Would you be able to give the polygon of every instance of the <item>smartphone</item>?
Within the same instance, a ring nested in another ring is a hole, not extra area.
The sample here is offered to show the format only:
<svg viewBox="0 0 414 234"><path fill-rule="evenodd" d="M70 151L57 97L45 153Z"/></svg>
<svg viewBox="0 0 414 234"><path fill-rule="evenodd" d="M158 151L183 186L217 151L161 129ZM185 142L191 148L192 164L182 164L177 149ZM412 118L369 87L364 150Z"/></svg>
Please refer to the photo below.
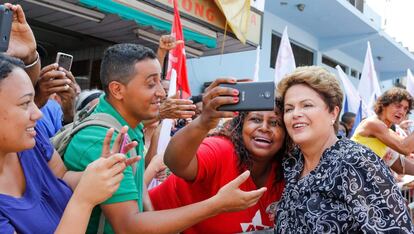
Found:
<svg viewBox="0 0 414 234"><path fill-rule="evenodd" d="M0 5L0 52L6 52L7 50L9 45L10 35L12 24L12 20L13 12L9 9L4 6L5 5Z"/></svg>
<svg viewBox="0 0 414 234"><path fill-rule="evenodd" d="M56 58L56 62L59 66L60 67L64 68L65 70L70 71L72 65L73 57L72 55L60 52L58 52Z"/></svg>
<svg viewBox="0 0 414 234"><path fill-rule="evenodd" d="M233 88L239 90L239 103L229 104L223 105L218 108L219 111L259 111L274 110L275 106L275 84L272 80L268 82L241 82L233 84L220 84L220 86Z"/></svg>
<svg viewBox="0 0 414 234"><path fill-rule="evenodd" d="M121 144L120 148L119 153L125 154L127 153L125 148L127 144L128 144L130 140L129 141L129 137L127 133L126 132L121 140Z"/></svg>

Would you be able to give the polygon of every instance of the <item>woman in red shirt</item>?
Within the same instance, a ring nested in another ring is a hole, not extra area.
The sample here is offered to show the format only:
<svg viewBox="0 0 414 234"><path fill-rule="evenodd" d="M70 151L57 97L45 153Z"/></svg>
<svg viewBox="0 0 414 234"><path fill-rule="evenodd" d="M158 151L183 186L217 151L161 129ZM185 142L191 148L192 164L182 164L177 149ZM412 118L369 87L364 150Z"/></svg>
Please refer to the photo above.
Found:
<svg viewBox="0 0 414 234"><path fill-rule="evenodd" d="M164 183L150 191L150 196L155 209L165 209L183 206L203 200L217 193L220 188L246 170L250 170L250 176L240 185L240 190L248 191L260 188L266 190L257 203L244 210L236 212L229 212L225 210L220 214L205 220L187 229L183 233L236 233L269 229L273 227L275 209L283 191L284 184L281 160L285 152L285 130L281 102L277 99L275 111L258 111L234 113L217 111L218 106L238 101L237 90L219 87L218 83L227 83L235 81L222 79L214 82L208 89L203 99L203 109L200 116L174 135L165 153L164 159L166 164L174 174L169 177ZM209 131L215 127L222 117L234 117L218 135L207 137Z"/></svg>

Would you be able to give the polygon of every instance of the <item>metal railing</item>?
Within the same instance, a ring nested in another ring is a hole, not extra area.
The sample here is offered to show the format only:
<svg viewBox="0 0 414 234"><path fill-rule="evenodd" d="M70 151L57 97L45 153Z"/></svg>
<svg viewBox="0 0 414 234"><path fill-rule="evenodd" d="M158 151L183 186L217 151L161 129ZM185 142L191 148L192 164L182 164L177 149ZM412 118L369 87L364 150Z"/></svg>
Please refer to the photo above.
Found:
<svg viewBox="0 0 414 234"><path fill-rule="evenodd" d="M414 188L412 187L403 187L401 190L403 196L406 200L409 212L411 217L414 223Z"/></svg>

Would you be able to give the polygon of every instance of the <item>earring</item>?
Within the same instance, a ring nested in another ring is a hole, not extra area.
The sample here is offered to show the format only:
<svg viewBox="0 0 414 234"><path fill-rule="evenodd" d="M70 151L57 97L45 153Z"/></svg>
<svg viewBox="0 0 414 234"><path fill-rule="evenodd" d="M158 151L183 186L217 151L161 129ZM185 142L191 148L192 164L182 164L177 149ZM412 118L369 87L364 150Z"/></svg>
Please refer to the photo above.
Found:
<svg viewBox="0 0 414 234"><path fill-rule="evenodd" d="M335 121L336 120L331 120L332 125L334 125Z"/></svg>

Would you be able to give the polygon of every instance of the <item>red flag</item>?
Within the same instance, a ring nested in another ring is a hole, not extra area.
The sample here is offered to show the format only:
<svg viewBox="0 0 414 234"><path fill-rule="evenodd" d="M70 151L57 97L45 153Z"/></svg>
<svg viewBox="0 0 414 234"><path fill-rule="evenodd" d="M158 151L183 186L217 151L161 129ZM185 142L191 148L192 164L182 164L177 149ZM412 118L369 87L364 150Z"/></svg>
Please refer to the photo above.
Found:
<svg viewBox="0 0 414 234"><path fill-rule="evenodd" d="M191 96L191 91L189 85L187 75L186 62L185 47L183 43L177 45L174 49L170 50L169 55L168 67L167 78L169 80L171 76L171 70L174 69L177 74L177 91L180 90L182 94L182 98L187 98ZM178 8L177 4L177 0L174 0L174 16L171 33L176 39L176 40L180 40L184 41L184 39L181 22Z"/></svg>

